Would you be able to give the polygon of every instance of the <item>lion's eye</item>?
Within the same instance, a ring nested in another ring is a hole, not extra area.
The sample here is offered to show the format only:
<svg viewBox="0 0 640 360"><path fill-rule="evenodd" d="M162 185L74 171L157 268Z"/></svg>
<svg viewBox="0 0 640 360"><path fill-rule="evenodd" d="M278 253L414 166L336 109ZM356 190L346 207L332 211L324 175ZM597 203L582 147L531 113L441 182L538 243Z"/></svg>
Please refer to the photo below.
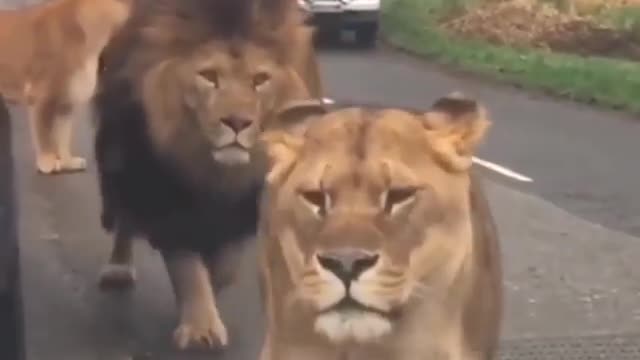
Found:
<svg viewBox="0 0 640 360"><path fill-rule="evenodd" d="M414 200L418 188L412 187L404 187L402 188L393 188L388 190L383 196L383 204L384 210L388 213L392 214L403 206L408 204Z"/></svg>
<svg viewBox="0 0 640 360"><path fill-rule="evenodd" d="M253 85L255 89L258 89L263 86L267 84L271 78L269 74L265 72L261 72L261 73L256 74L253 79Z"/></svg>
<svg viewBox="0 0 640 360"><path fill-rule="evenodd" d="M312 210L317 216L322 216L326 215L327 208L330 206L330 199L327 193L317 190L307 190L305 191L301 191L300 195L303 200Z"/></svg>
<svg viewBox="0 0 640 360"><path fill-rule="evenodd" d="M219 76L217 71L212 69L207 69L199 72L199 75L203 77L205 79L210 82L217 88L219 87Z"/></svg>

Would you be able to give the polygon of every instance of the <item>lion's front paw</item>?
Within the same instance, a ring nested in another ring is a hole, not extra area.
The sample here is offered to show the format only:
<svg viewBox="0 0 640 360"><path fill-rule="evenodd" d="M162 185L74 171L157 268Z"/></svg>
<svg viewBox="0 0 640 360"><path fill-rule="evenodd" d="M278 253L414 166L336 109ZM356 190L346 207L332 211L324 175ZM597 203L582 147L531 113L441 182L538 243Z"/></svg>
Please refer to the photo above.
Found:
<svg viewBox="0 0 640 360"><path fill-rule="evenodd" d="M86 170L87 166L87 162L85 158L79 157L71 157L60 161L60 171L73 172L82 171Z"/></svg>
<svg viewBox="0 0 640 360"><path fill-rule="evenodd" d="M227 346L229 341L227 330L220 318L215 313L205 317L203 313L200 318L194 319L187 321L183 320L174 333L174 341L177 347L182 350L199 347L212 348L222 348Z"/></svg>
<svg viewBox="0 0 640 360"><path fill-rule="evenodd" d="M136 274L135 269L132 265L116 264L108 264L103 267L99 277L99 285L102 290L125 290L133 287L136 280Z"/></svg>
<svg viewBox="0 0 640 360"><path fill-rule="evenodd" d="M43 154L38 156L36 162L36 166L39 172L43 174L48 175L56 173L60 171L61 167L61 163L55 155L51 154Z"/></svg>
<svg viewBox="0 0 640 360"><path fill-rule="evenodd" d="M36 164L39 172L48 175L66 172L78 172L86 170L87 166L87 162L85 158L79 157L71 157L62 160L54 155L50 154L45 154L38 156Z"/></svg>

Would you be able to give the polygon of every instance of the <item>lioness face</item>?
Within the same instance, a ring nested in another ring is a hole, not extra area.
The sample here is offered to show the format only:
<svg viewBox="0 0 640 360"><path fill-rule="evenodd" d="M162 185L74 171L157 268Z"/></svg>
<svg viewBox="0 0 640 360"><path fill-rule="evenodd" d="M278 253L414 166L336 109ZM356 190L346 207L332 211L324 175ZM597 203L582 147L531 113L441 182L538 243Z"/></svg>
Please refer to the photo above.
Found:
<svg viewBox="0 0 640 360"><path fill-rule="evenodd" d="M273 208L280 224L276 234L295 288L295 297L312 308L316 315L315 330L335 341L368 341L392 332L395 318L417 300L423 301L437 292L432 291L455 277L471 248L468 170L474 145L481 139L488 124L480 107L475 102L454 97L440 99L427 114L413 114L397 110L376 110L348 109L322 115L316 110L306 117L300 108L285 110L283 117L293 113L310 124L303 130L264 134L274 164L268 178L274 195Z"/></svg>
<svg viewBox="0 0 640 360"><path fill-rule="evenodd" d="M210 155L218 163L229 166L248 164L252 156L253 149L264 122L292 81L298 81L295 74L275 62L274 57L266 50L248 43L241 45L223 43L202 49L187 65L190 73L187 77L191 82L185 95L185 103L194 116L210 147Z"/></svg>

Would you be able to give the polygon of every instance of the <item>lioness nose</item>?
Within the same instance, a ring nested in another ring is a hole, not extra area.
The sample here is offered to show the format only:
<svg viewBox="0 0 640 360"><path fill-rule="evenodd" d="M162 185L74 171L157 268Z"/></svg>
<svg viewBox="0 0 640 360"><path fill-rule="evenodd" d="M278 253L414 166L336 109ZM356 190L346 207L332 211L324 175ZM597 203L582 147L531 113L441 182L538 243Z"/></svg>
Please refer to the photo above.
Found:
<svg viewBox="0 0 640 360"><path fill-rule="evenodd" d="M247 128L252 124L252 120L248 118L239 116L227 116L229 117L222 118L221 121L224 124L228 126L232 129L237 133L238 133Z"/></svg>
<svg viewBox="0 0 640 360"><path fill-rule="evenodd" d="M317 255L317 259L322 267L332 272L339 278L346 283L356 279L364 272L372 267L378 262L379 256L362 250L352 249L328 251Z"/></svg>

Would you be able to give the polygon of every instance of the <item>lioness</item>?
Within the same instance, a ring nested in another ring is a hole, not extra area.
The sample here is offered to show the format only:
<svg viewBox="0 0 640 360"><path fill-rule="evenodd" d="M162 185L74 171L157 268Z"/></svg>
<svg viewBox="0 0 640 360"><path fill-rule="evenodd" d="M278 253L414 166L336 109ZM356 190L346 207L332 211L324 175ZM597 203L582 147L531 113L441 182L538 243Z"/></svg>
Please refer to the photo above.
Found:
<svg viewBox="0 0 640 360"><path fill-rule="evenodd" d="M214 292L229 281L227 259L245 238L253 237L257 221L257 202L264 176L264 154L255 146L258 136L278 109L288 100L322 95L315 58L311 30L305 26L293 0L138 0L130 21L104 53L104 70L101 75L101 88L96 99L98 117L95 148L103 207L102 224L115 238L110 260L100 275L100 285L106 289L131 287L135 280L131 242L134 235L144 237L162 253L177 300L180 320L173 336L177 347L225 347L229 336L217 310Z"/></svg>
<svg viewBox="0 0 640 360"><path fill-rule="evenodd" d="M265 132L264 140L272 161L260 213L259 234L263 290L268 321L267 336L260 360L438 360L486 360L492 358L498 339L502 305L501 264L496 229L480 182L470 171L473 152L489 125L484 109L475 102L455 94L438 100L427 113L415 113L394 109L349 108L330 112L317 102L304 102L286 107L279 118L290 129Z"/></svg>
<svg viewBox="0 0 640 360"><path fill-rule="evenodd" d="M72 121L84 105L88 105L95 92L99 56L109 40L128 18L131 0L52 0L18 9L0 10L0 100L27 105L37 170L46 175L66 171L83 171L86 167L86 160L71 153Z"/></svg>

